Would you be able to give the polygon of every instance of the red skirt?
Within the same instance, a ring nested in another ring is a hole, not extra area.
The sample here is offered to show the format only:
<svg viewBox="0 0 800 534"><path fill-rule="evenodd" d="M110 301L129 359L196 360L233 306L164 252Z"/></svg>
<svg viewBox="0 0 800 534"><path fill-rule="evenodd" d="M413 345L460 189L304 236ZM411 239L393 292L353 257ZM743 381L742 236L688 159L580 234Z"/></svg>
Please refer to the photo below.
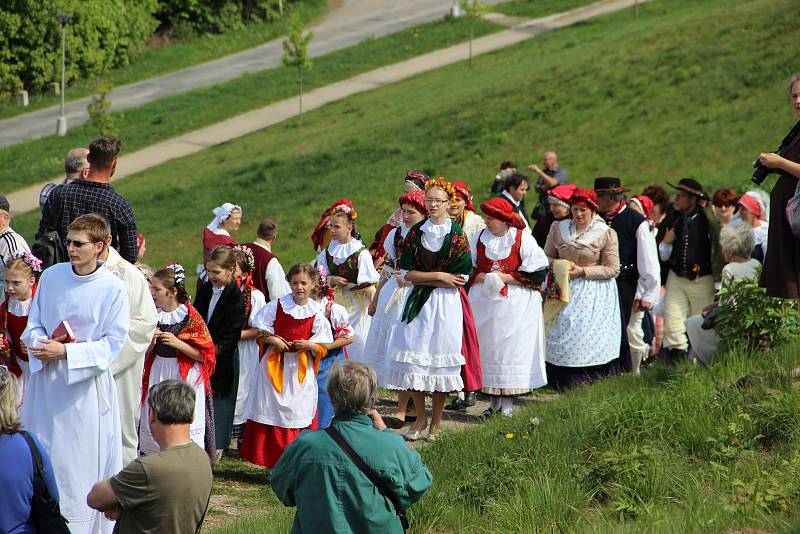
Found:
<svg viewBox="0 0 800 534"><path fill-rule="evenodd" d="M247 419L239 452L242 460L264 467L273 468L277 463L284 451L305 428L284 428L260 423ZM308 429L317 429L317 414L314 418Z"/></svg>

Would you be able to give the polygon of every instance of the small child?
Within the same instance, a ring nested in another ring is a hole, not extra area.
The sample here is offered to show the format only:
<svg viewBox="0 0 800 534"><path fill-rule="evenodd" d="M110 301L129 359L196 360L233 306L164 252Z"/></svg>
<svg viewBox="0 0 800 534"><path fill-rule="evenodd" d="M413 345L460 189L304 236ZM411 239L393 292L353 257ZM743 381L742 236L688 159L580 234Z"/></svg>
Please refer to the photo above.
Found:
<svg viewBox="0 0 800 534"><path fill-rule="evenodd" d="M29 252L20 252L14 254L6 265L5 276L6 295L0 309L0 364L6 365L13 374L17 377L21 393L20 398L24 398L24 388L30 374L28 364L28 352L27 348L20 338L27 325L31 303L41 271L42 261Z"/></svg>
<svg viewBox="0 0 800 534"><path fill-rule="evenodd" d="M320 289L314 297L317 301L321 302L325 308L325 315L331 326L334 342L326 345L328 355L320 362L317 376L318 392L318 428L323 429L327 428L334 415L334 411L332 403L327 392L327 384L328 374L334 363L347 359L346 347L353 342L353 329L349 326L347 310L342 306L334 302L333 290L327 284L327 273L323 268L318 267L320 283Z"/></svg>
<svg viewBox="0 0 800 534"><path fill-rule="evenodd" d="M318 272L311 264L302 263L292 266L287 276L292 293L269 303L257 313L252 325L263 331L259 338L260 354L259 372L255 376L248 403L247 418L240 454L242 459L271 470L287 447L303 429L315 427L318 395L316 377L319 361L327 355L326 344L334 342L330 326L325 316L325 307L311 297L318 290Z"/></svg>

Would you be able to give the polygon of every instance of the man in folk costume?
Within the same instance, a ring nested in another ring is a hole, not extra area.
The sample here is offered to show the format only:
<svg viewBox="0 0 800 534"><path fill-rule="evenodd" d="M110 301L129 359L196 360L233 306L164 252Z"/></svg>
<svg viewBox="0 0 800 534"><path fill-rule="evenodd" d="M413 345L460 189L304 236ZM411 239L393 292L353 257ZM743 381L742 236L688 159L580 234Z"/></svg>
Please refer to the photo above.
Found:
<svg viewBox="0 0 800 534"><path fill-rule="evenodd" d="M594 188L597 195L599 211L618 236L620 265L620 272L616 279L619 294L622 317L622 342L620 348L620 357L623 368L638 374L641 361L647 357L650 346L643 343L634 346L629 343L628 331L632 329L638 332L643 329L642 323L647 313L651 311L657 302L660 285L660 271L656 243L650 231L650 225L645 216L634 210L627 207L625 192L629 190L622 187L620 179L615 177L600 177L595 179ZM653 323L652 318L648 323L649 338L653 339ZM634 339L641 340L644 336L633 335Z"/></svg>
<svg viewBox="0 0 800 534"><path fill-rule="evenodd" d="M675 211L666 218L663 225L666 230L659 244L659 254L662 261L668 262L669 268L665 297L665 319L664 346L669 349L669 357L674 360L687 358L688 345L685 324L687 318L701 313L703 308L714 300L715 282L721 280L721 273L724 262L719 242L720 225L716 217L703 208L701 200L710 200L699 182L689 177L680 180L677 186L667 184L676 189L675 200Z"/></svg>
<svg viewBox="0 0 800 534"><path fill-rule="evenodd" d="M68 520L72 534L103 532L111 533L113 525L86 504L86 496L95 482L108 478L122 468L119 412L116 389L111 368L126 340L130 323L128 298L125 285L105 268L99 259L109 233L106 221L94 213L77 217L69 226L65 241L71 262L54 265L42 274L38 290L32 302L28 323L21 338L29 349L31 377L26 390L21 416L26 429L37 435L50 456L59 490L61 512Z"/></svg>
<svg viewBox="0 0 800 534"><path fill-rule="evenodd" d="M138 436L137 431L137 423L139 415L139 401L141 393L141 380L144 364L144 357L154 333L157 321L157 314L147 280L140 270L119 255L117 251L110 246L111 238L110 233L104 248L99 257L106 269L122 281L126 288L129 304L130 321L127 339L117 358L110 367L116 384L121 423L123 455L123 464L127 465L137 457Z"/></svg>
<svg viewBox="0 0 800 534"><path fill-rule="evenodd" d="M252 274L252 284L263 293L267 302L279 299L291 291L286 280L284 269L277 257L272 251L272 245L277 236L277 223L269 219L263 219L259 225L257 232L257 237L254 242L243 245L252 251L255 264Z"/></svg>

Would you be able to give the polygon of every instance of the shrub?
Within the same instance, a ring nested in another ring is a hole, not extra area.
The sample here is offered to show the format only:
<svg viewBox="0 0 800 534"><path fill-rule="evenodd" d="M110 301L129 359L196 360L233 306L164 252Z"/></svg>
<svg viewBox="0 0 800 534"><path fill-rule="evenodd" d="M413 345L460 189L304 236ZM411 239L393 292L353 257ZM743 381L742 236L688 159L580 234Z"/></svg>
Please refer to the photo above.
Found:
<svg viewBox="0 0 800 534"><path fill-rule="evenodd" d="M131 62L156 28L157 22L154 16L158 0L107 0L103 2L71 0L4 0L0 15L0 96L10 95L22 87L34 91L42 91L48 84L60 80L62 32L55 15L63 13L74 14L74 19L67 25L67 80L92 76Z"/></svg>

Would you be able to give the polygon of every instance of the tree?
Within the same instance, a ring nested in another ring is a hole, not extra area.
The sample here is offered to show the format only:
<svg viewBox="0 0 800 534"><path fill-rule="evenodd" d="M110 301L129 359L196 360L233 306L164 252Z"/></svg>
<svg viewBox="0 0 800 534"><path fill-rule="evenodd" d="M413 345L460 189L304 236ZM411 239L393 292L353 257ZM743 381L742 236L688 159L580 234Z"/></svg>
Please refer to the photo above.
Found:
<svg viewBox="0 0 800 534"><path fill-rule="evenodd" d="M98 95L92 97L91 101L87 108L90 119L90 123L99 136L105 136L118 137L118 131L114 123L110 110L112 105L108 97L112 90L112 86L102 85L97 88Z"/></svg>
<svg viewBox="0 0 800 534"><path fill-rule="evenodd" d="M459 0L459 3L466 16L470 20L469 49L469 66L472 67L473 48L474 26L477 19L481 18L484 13L488 12L488 7L480 3L479 0Z"/></svg>
<svg viewBox="0 0 800 534"><path fill-rule="evenodd" d="M285 66L296 67L298 72L299 92L299 110L300 124L302 124L303 116L303 72L312 68L312 63L308 56L308 47L314 36L314 32L309 32L304 36L301 22L298 14L294 12L290 15L287 27L287 38L283 42L283 52L282 61Z"/></svg>

